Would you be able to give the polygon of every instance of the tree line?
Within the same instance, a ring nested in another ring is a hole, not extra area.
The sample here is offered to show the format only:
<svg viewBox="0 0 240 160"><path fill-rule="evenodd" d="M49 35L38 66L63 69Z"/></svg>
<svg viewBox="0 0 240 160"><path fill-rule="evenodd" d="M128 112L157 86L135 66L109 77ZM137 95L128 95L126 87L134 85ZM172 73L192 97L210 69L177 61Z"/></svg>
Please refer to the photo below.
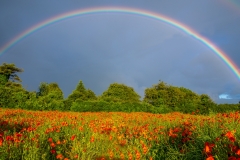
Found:
<svg viewBox="0 0 240 160"><path fill-rule="evenodd" d="M112 111L133 112L142 112L161 113L178 112L200 114L208 114L211 112L226 112L239 110L239 104L217 104L206 94L197 94L186 88L173 86L161 81L151 87L145 89L145 94L143 100L141 100L139 94L135 92L133 88L124 84L114 83L110 84L107 90L103 92L100 96L96 96L92 90L85 88L84 83L80 80L76 87L69 96L65 99L62 91L57 83L49 83L41 82L37 91L32 92L25 90L21 83L21 80L17 74L23 72L23 69L21 69L12 64L3 63L0 67L0 108L18 108L32 110L53 110L68 111L85 112L90 111L94 112L101 111L114 112Z"/></svg>

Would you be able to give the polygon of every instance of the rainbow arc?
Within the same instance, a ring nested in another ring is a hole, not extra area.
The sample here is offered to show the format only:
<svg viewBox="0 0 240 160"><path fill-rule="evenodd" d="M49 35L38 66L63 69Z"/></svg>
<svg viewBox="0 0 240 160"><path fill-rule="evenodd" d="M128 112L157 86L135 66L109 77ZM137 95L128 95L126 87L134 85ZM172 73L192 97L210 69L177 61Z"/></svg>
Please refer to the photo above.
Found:
<svg viewBox="0 0 240 160"><path fill-rule="evenodd" d="M190 35L205 45L209 48L224 61L226 65L230 68L237 77L239 80L240 78L240 74L237 66L221 49L214 45L211 41L204 37L199 34L195 31L189 27L175 20L163 15L149 11L144 10L140 9L131 8L123 7L98 7L96 8L89 8L77 10L61 14L48 19L33 26L21 33L15 37L10 41L0 48L0 55L7 52L7 51L17 43L29 35L43 28L52 24L66 19L71 18L78 16L82 16L91 14L108 13L121 13L132 14L146 17L158 20L164 22L173 26L177 28Z"/></svg>

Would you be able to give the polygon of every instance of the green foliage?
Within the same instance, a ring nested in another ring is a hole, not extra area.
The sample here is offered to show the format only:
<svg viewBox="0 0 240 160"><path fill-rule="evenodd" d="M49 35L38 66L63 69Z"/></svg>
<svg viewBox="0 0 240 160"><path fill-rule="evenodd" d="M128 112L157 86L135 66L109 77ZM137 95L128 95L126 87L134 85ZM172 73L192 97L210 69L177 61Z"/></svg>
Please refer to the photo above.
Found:
<svg viewBox="0 0 240 160"><path fill-rule="evenodd" d="M0 67L0 107L7 108L22 108L20 107L24 106L25 102L28 98L28 91L25 90L20 83L14 82L16 81L21 82L21 79L18 77L17 72L22 72L23 70L18 68L13 64L9 64L3 63Z"/></svg>
<svg viewBox="0 0 240 160"><path fill-rule="evenodd" d="M63 100L63 96L64 98L62 90L60 88L57 83L50 83L50 84L43 82L45 83L41 83L39 87L39 91L37 93L38 98L40 96L48 96L52 98L50 99Z"/></svg>
<svg viewBox="0 0 240 160"><path fill-rule="evenodd" d="M98 99L97 98L94 92L89 89L86 90L86 89L82 81L83 80L80 80L76 88L68 97L64 102L66 110L70 110L70 108L74 102L78 102L91 101Z"/></svg>
<svg viewBox="0 0 240 160"><path fill-rule="evenodd" d="M61 89L59 87L57 83L49 83L51 84L45 83L41 83L39 87L39 90L36 95L37 95L37 102L35 102L35 108L37 105L39 109L42 110L64 110L63 93Z"/></svg>
<svg viewBox="0 0 240 160"><path fill-rule="evenodd" d="M199 114L208 114L209 112L210 107L216 105L207 94L200 95L200 96L190 90L183 87L177 87L169 85L168 85L162 81L152 87L145 90L145 96L143 101L147 103L151 104L156 107L159 107L160 112L164 112L179 111L185 113L189 113L196 112Z"/></svg>
<svg viewBox="0 0 240 160"><path fill-rule="evenodd" d="M97 100L97 98L95 94L92 90L88 89L86 91L86 99L89 100Z"/></svg>
<svg viewBox="0 0 240 160"><path fill-rule="evenodd" d="M216 105L211 99L208 95L204 94L203 94L201 95L200 96L200 101L198 107L198 111L199 109L200 114L209 114L210 107L211 108L212 108Z"/></svg>
<svg viewBox="0 0 240 160"><path fill-rule="evenodd" d="M219 104L217 105L216 105L210 108L210 111L216 113L226 113L231 112L240 111L240 104Z"/></svg>
<svg viewBox="0 0 240 160"><path fill-rule="evenodd" d="M0 86L4 86L8 81L7 77L2 74L0 74Z"/></svg>
<svg viewBox="0 0 240 160"><path fill-rule="evenodd" d="M76 112L115 112L153 112L155 111L157 113L154 109L154 107L146 103L142 103L134 102L135 103L126 102L122 103L118 102L114 102L98 101L82 101L77 102L74 102L72 105L70 110Z"/></svg>
<svg viewBox="0 0 240 160"><path fill-rule="evenodd" d="M8 82L4 85L1 85L0 88L0 98L1 96L0 103L0 107L7 108L21 108L21 106L23 106L28 97L28 92L23 88L21 84L13 82Z"/></svg>
<svg viewBox="0 0 240 160"><path fill-rule="evenodd" d="M110 102L132 102L130 103L136 102L140 102L140 96L136 93L132 87L129 87L123 84L113 83L114 84L110 84L109 88L105 91L103 93L100 97L100 100Z"/></svg>
<svg viewBox="0 0 240 160"><path fill-rule="evenodd" d="M33 110L41 110L41 107L37 97L37 93L35 92L29 92L28 94L28 98L25 103L24 109Z"/></svg>
<svg viewBox="0 0 240 160"><path fill-rule="evenodd" d="M21 82L21 80L16 73L19 72L23 72L23 70L16 67L15 64L11 64L3 63L0 67L0 75L4 76L5 78L5 82L7 79L7 81L9 80L14 82L15 81ZM2 81L2 78L1 79Z"/></svg>

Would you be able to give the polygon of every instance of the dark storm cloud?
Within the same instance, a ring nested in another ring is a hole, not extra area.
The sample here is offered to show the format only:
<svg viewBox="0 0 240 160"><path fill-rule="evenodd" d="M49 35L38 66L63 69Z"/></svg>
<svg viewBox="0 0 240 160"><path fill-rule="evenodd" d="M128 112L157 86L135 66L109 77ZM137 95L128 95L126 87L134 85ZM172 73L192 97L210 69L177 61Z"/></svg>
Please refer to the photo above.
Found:
<svg viewBox="0 0 240 160"><path fill-rule="evenodd" d="M186 87L200 94L204 93L210 95L216 102L223 103L227 102L236 103L239 98L239 94L240 88L239 81L226 64L211 50L208 47L197 40L176 28L156 20L132 15L111 13L112 14L103 14L83 16L62 21L42 29L22 40L0 57L0 63L5 62L9 63L13 62L19 67L24 69L24 73L19 74L23 81L23 85L29 90L36 90L41 82L57 82L64 92L65 96L69 95L76 86L79 80L83 80L85 85L99 95L113 82L124 83L132 87L143 97L145 88L149 87L161 80L173 85ZM217 1L192 1L188 0L180 1L131 1L105 1L36 1L38 2L28 1L22 2L16 1L14 5L8 1L4 1L3 5L0 5L0 20L5 23L0 23L0 46L24 30L42 21L58 14L77 9L98 6L123 6L140 8L157 12L177 20L182 23L194 29L202 35L208 38L227 53L230 58L240 67L240 58L239 54L240 48L239 42L240 32L238 28L240 24L238 20L240 17ZM232 99L218 99L221 94L225 94Z"/></svg>

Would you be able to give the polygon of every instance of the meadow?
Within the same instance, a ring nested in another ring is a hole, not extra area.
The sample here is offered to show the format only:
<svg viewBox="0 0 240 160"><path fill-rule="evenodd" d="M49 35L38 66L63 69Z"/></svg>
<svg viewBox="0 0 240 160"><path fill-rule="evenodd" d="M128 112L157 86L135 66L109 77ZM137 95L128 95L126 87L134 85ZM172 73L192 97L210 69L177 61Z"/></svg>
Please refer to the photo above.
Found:
<svg viewBox="0 0 240 160"><path fill-rule="evenodd" d="M116 160L125 159L134 160L147 159L151 160L158 159L163 159L176 160L183 159L190 160L192 159L223 160L227 159L234 160L240 159L240 131L239 122L240 124L239 112L221 113L210 115L195 115L176 112L165 114L156 114L140 112L125 113L123 112L80 112L40 111L31 111L19 109L6 109L0 108L0 159L36 160L41 159L54 160L58 159L65 160L94 160L105 160L112 159Z"/></svg>

